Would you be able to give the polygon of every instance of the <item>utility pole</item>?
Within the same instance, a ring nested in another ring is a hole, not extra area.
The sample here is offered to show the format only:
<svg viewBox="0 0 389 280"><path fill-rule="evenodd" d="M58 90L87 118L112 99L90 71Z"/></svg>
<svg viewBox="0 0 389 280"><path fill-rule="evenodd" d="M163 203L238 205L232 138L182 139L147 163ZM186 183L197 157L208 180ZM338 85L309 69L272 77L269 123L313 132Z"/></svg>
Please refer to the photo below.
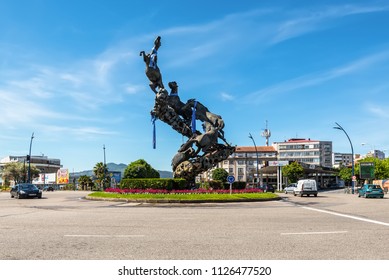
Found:
<svg viewBox="0 0 389 280"><path fill-rule="evenodd" d="M34 136L34 132L33 132L31 137L29 150L28 163L28 183L31 183L31 155L32 143Z"/></svg>
<svg viewBox="0 0 389 280"><path fill-rule="evenodd" d="M256 162L257 162L256 166L257 176L256 175L257 179L257 188L259 185L259 159L258 154L257 147L255 143L254 139L251 134L252 133L249 133L249 137L253 142L255 148L256 154Z"/></svg>

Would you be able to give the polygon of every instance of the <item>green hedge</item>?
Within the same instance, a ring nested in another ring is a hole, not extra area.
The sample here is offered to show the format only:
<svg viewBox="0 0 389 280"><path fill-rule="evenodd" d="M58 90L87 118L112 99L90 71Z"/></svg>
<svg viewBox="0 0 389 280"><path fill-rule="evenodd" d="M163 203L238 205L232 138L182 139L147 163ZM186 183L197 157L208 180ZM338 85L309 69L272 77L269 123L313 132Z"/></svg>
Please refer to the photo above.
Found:
<svg viewBox="0 0 389 280"><path fill-rule="evenodd" d="M122 179L120 183L120 188L123 189L156 189L177 190L186 189L188 188L185 179L172 179L166 178L162 179L152 178L144 178L140 179Z"/></svg>
<svg viewBox="0 0 389 280"><path fill-rule="evenodd" d="M216 180L211 181L205 182L200 186L201 188L218 190L221 189L228 189L230 188L230 184L228 183L223 183L222 181ZM246 182L235 182L232 184L232 188L235 189L245 189L246 187Z"/></svg>

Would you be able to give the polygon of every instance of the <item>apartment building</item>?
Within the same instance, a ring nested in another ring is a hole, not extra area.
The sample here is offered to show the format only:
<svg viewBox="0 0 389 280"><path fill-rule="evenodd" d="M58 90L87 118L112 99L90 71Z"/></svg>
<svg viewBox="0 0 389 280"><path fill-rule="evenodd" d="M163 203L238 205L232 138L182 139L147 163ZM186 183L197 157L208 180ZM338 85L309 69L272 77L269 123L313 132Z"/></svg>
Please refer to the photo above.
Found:
<svg viewBox="0 0 389 280"><path fill-rule="evenodd" d="M350 153L333 153L332 156L332 160L333 166L334 168L338 168L342 166L351 166L352 162L352 154Z"/></svg>
<svg viewBox="0 0 389 280"><path fill-rule="evenodd" d="M282 142L276 142L272 144L278 152L278 160L283 161L295 161L315 166L329 167L330 169L332 166L332 141L325 141L306 139L295 138Z"/></svg>
<svg viewBox="0 0 389 280"><path fill-rule="evenodd" d="M374 150L376 149L369 151L366 155L366 157L372 157L380 159L385 159L385 152L380 150Z"/></svg>

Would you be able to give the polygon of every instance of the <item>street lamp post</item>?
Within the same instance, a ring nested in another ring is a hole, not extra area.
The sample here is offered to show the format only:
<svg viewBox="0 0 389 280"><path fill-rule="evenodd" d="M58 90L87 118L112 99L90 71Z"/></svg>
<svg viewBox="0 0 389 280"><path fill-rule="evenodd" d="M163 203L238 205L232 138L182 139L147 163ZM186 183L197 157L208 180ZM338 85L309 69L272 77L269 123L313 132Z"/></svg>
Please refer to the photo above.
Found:
<svg viewBox="0 0 389 280"><path fill-rule="evenodd" d="M103 145L104 157L104 166L103 164L104 172L103 187L104 190L106 178L106 157L105 148L105 144Z"/></svg>
<svg viewBox="0 0 389 280"><path fill-rule="evenodd" d="M31 183L31 153L32 145L32 141L34 137L34 132L33 132L31 137L29 151L28 169L28 183Z"/></svg>
<svg viewBox="0 0 389 280"><path fill-rule="evenodd" d="M106 163L106 158L105 149L105 145L103 145L104 159L104 167Z"/></svg>
<svg viewBox="0 0 389 280"><path fill-rule="evenodd" d="M256 154L256 159L257 165L256 163L257 177L257 188L258 186L259 169L259 161L257 147L255 143L254 139L251 134L250 132L249 135L249 139L250 137L253 142L255 148Z"/></svg>
<svg viewBox="0 0 389 280"><path fill-rule="evenodd" d="M332 128L336 129L341 130L344 132L348 139L351 147L352 157L352 190L352 194L354 194L354 177L355 173L354 168L354 151L352 143L350 138L345 130L336 122L334 123L338 126Z"/></svg>

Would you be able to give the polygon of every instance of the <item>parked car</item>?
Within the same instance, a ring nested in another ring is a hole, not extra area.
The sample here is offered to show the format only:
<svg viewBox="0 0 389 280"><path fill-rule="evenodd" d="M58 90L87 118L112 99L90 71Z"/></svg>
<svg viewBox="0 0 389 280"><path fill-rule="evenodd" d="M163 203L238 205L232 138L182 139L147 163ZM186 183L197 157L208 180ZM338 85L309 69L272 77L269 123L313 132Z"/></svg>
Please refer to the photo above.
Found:
<svg viewBox="0 0 389 280"><path fill-rule="evenodd" d="M300 180L297 182L297 186L294 191L294 196L299 195L302 197L304 195L310 196L311 194L315 196L316 197L318 193L316 182L315 180L309 179L302 179L304 180Z"/></svg>
<svg viewBox="0 0 389 280"><path fill-rule="evenodd" d="M22 184L18 184L13 187L12 187L10 192L11 198L33 198L35 197L42 198L42 190L41 190L34 185L33 184L25 183L20 183Z"/></svg>
<svg viewBox="0 0 389 280"><path fill-rule="evenodd" d="M270 192L274 193L275 191L274 187L270 185L262 185L258 187L264 192Z"/></svg>
<svg viewBox="0 0 389 280"><path fill-rule="evenodd" d="M378 185L370 184L364 184L362 188L358 189L358 197L366 197L364 198L376 197L383 198L384 196L384 192L382 188Z"/></svg>
<svg viewBox="0 0 389 280"><path fill-rule="evenodd" d="M54 187L52 186L45 186L43 189L43 191L54 191Z"/></svg>
<svg viewBox="0 0 389 280"><path fill-rule="evenodd" d="M297 184L295 183L291 183L293 184L290 184L286 187L284 189L285 194L292 193L294 193L294 191L297 186Z"/></svg>

